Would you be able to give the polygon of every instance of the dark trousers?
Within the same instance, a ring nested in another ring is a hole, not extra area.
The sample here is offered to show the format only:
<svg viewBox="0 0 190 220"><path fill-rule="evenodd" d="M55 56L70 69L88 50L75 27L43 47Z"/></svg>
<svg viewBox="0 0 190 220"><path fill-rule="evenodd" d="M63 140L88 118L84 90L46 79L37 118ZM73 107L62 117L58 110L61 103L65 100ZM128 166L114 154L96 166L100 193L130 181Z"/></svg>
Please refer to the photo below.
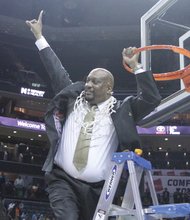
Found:
<svg viewBox="0 0 190 220"><path fill-rule="evenodd" d="M51 173L46 174L45 178L48 186L47 189L49 196L50 205L52 209L57 220L92 220L99 198L101 191L103 187L104 181L99 182L95 183L89 183L75 179L70 176L59 168L55 167Z"/></svg>

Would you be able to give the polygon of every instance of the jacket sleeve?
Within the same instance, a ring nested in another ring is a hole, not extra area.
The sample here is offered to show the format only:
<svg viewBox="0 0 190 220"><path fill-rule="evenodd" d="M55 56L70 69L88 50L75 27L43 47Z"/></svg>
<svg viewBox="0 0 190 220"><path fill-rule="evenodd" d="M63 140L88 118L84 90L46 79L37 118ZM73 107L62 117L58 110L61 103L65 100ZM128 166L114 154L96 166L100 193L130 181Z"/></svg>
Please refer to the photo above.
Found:
<svg viewBox="0 0 190 220"><path fill-rule="evenodd" d="M135 96L130 99L132 112L133 113L133 117L137 124L138 124L138 120L139 121L154 110L160 103L161 101L161 97L152 74L150 71L147 71L147 72L136 74L137 90L137 96Z"/></svg>
<svg viewBox="0 0 190 220"><path fill-rule="evenodd" d="M40 56L41 59L47 71L50 78L52 88L55 94L59 93L61 90L71 84L72 82L68 73L64 67L62 65L59 59L55 53L51 48L52 47L46 47L39 52Z"/></svg>

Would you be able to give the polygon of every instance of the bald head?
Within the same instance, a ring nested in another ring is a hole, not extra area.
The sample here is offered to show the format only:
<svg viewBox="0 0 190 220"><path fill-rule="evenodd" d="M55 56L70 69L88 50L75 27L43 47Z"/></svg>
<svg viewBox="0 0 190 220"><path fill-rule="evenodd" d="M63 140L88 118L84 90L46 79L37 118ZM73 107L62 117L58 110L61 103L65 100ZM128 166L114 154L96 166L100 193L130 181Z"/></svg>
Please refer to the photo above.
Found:
<svg viewBox="0 0 190 220"><path fill-rule="evenodd" d="M102 102L106 100L111 96L114 84L114 78L110 71L106 70L108 69L100 68L95 68L97 69L93 69L89 74L86 81L85 88L85 96L86 100L92 104L97 104Z"/></svg>
<svg viewBox="0 0 190 220"><path fill-rule="evenodd" d="M106 69L102 68L97 68L93 69L90 73L95 72L100 72L105 73L105 76L110 84L110 85L112 88L113 90L114 84L114 78L112 73Z"/></svg>

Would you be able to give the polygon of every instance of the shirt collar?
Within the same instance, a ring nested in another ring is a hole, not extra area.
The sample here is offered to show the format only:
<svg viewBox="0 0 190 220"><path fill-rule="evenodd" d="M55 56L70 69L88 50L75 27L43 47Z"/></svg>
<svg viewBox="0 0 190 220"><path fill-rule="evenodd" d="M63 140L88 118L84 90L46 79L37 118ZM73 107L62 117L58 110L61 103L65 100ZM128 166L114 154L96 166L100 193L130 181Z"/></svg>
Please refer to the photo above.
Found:
<svg viewBox="0 0 190 220"><path fill-rule="evenodd" d="M112 97L111 97L105 101L98 104L97 107L98 105L98 110L100 111L106 107L106 106L110 101Z"/></svg>

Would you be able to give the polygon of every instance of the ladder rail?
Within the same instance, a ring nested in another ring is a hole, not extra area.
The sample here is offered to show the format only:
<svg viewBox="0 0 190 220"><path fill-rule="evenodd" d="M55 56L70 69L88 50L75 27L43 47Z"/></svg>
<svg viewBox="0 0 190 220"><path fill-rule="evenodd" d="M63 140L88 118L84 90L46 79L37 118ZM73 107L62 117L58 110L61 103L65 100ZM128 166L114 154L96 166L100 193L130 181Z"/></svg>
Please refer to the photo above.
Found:
<svg viewBox="0 0 190 220"><path fill-rule="evenodd" d="M100 196L98 204L96 208L95 213L93 217L93 220L103 220L108 218L110 209L111 209L111 205L113 201L120 179L123 170L124 164L125 163L116 164L116 163L112 161L110 165L110 172L109 172L103 187L102 192Z"/></svg>
<svg viewBox="0 0 190 220"><path fill-rule="evenodd" d="M133 209L135 204L134 199L134 197L132 191L131 181L128 181L127 184L124 194L122 202L121 207L128 209ZM141 168L140 170L138 166L137 168L138 169L137 180L139 186L142 177L143 171Z"/></svg>
<svg viewBox="0 0 190 220"><path fill-rule="evenodd" d="M138 220L144 220L144 213L141 200L141 196L140 195L138 182L136 174L135 166L133 161L132 160L128 160L127 163L128 164L129 176L130 178L129 179L131 182L132 190L135 203L135 206L137 214L136 217L137 215Z"/></svg>
<svg viewBox="0 0 190 220"><path fill-rule="evenodd" d="M150 191L151 196L153 204L155 205L159 205L158 199L157 196L155 189L153 180L152 175L150 170L146 170L145 173L147 177L148 186Z"/></svg>

